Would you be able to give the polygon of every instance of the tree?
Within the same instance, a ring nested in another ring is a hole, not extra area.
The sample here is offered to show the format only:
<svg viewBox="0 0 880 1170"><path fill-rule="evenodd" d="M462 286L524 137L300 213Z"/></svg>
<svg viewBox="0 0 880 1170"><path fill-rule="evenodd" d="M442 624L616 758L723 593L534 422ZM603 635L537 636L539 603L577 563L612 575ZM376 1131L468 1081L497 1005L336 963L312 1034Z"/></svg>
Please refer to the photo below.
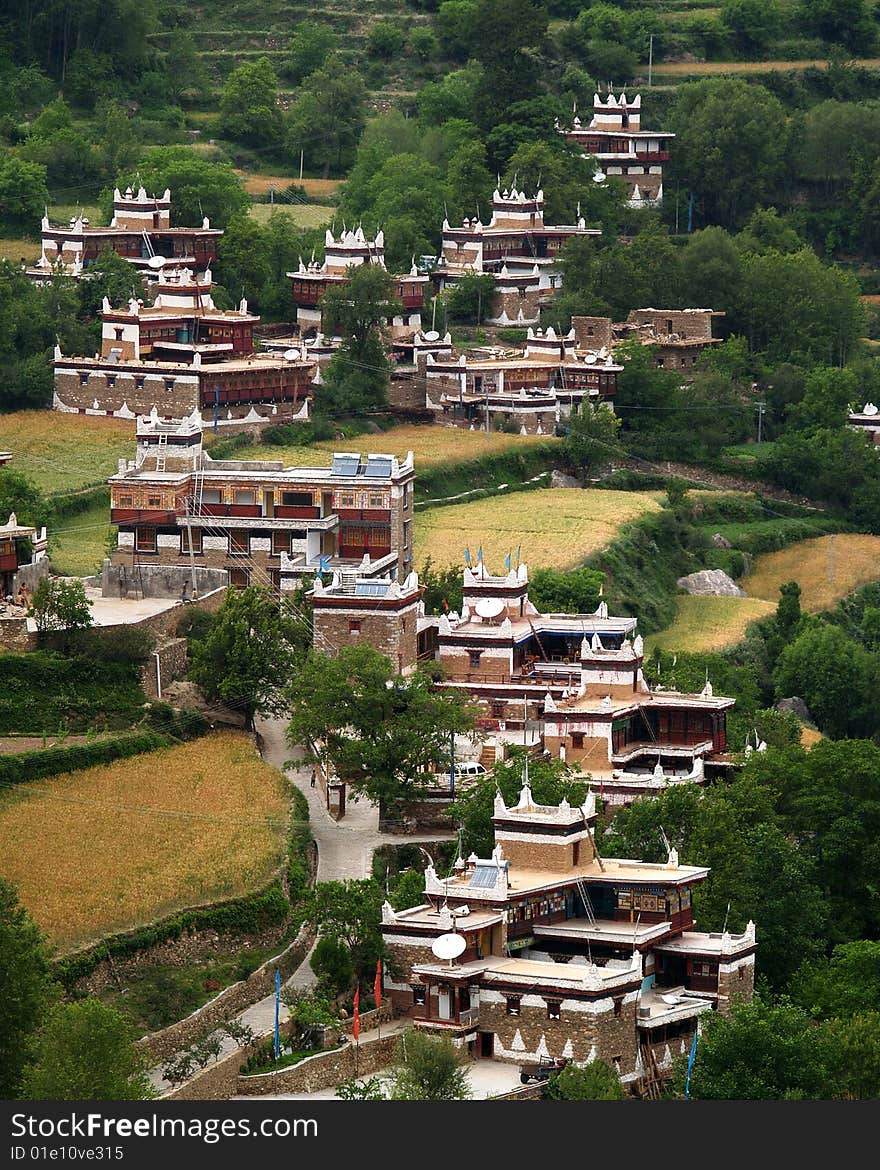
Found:
<svg viewBox="0 0 880 1170"><path fill-rule="evenodd" d="M569 1064L551 1076L545 1089L545 1097L552 1100L626 1100L627 1094L620 1082L619 1076L611 1066L600 1060L595 1060L583 1067L573 1064Z"/></svg>
<svg viewBox="0 0 880 1170"><path fill-rule="evenodd" d="M381 889L376 882L369 879L322 882L317 884L307 905L307 915L316 925L322 940L329 940L333 947L329 948L336 957L339 946L347 950L355 977L361 983L371 987L377 962L383 954L381 930L381 907L384 897ZM338 973L338 963L334 957L334 968Z"/></svg>
<svg viewBox="0 0 880 1170"><path fill-rule="evenodd" d="M566 571L538 567L529 571L529 596L540 613L574 613L579 614L593 612L599 604L605 573L587 567Z"/></svg>
<svg viewBox="0 0 880 1170"><path fill-rule="evenodd" d="M792 980L791 989L792 1000L818 1019L845 1018L867 1012L880 1012L880 942L863 939L835 946L831 956L810 960L801 966Z"/></svg>
<svg viewBox="0 0 880 1170"><path fill-rule="evenodd" d="M782 649L773 675L778 697L799 696L804 699L821 730L834 737L870 735L876 727L875 708L876 689L880 680L880 659L835 626L822 623L804 628L796 638Z"/></svg>
<svg viewBox="0 0 880 1170"><path fill-rule="evenodd" d="M734 1004L729 1018L713 1012L702 1017L702 1029L690 1082L690 1096L695 1099L751 1100L761 1099L814 1098L821 1096L827 1079L827 1057L817 1027L801 1009L785 1001L769 1004L757 996L750 1004ZM675 1084L678 1092L683 1094L686 1072L683 1058L677 1062Z"/></svg>
<svg viewBox="0 0 880 1170"><path fill-rule="evenodd" d="M504 121L505 111L517 101L528 98L535 92L540 71L539 61L548 26L548 10L532 0L477 0L470 30L470 55L482 64L484 69L477 112L479 124L487 128Z"/></svg>
<svg viewBox="0 0 880 1170"><path fill-rule="evenodd" d="M387 61L396 56L402 51L404 43L404 34L399 25L390 21L380 21L370 26L367 38L367 45L370 55Z"/></svg>
<svg viewBox="0 0 880 1170"><path fill-rule="evenodd" d="M0 522L5 524L10 514L15 513L20 523L31 526L35 526L44 520L46 513L46 502L40 490L25 475L8 467L1 467L0 472Z"/></svg>
<svg viewBox="0 0 880 1170"><path fill-rule="evenodd" d="M880 1094L880 1012L875 1011L857 1015L845 1020L835 1019L826 1024L823 1029L828 1053L828 1096L848 1100L876 1100Z"/></svg>
<svg viewBox="0 0 880 1170"><path fill-rule="evenodd" d="M708 227L691 235L682 251L680 264L683 302L688 305L703 306L730 313L737 304L738 294L741 281L741 258L733 239L722 227Z"/></svg>
<svg viewBox="0 0 880 1170"><path fill-rule="evenodd" d="M478 140L466 143L459 147L449 160L446 172L447 200L453 222L464 216L470 217L487 215L491 204L494 181L487 165L486 146Z"/></svg>
<svg viewBox="0 0 880 1170"><path fill-rule="evenodd" d="M167 188L172 192L172 221L174 226L200 225L204 216L208 217L214 227L225 227L234 214L248 208L250 200L234 170L226 164L198 156L187 146L158 146L147 149L140 162L137 175L131 173L119 177L118 184L121 188L141 182L148 191L160 193ZM108 193L102 197L102 208L107 214L112 203L112 195Z"/></svg>
<svg viewBox="0 0 880 1170"><path fill-rule="evenodd" d="M126 307L131 299L143 299L145 295L144 279L137 269L108 245L104 249L96 261L89 265L89 279L80 282L80 297L83 313L98 318L101 310L103 298L107 297L113 307Z"/></svg>
<svg viewBox="0 0 880 1170"><path fill-rule="evenodd" d="M52 979L49 949L39 927L19 901L15 887L0 877L0 983L4 990L0 1002L0 1098L11 1099L18 1095L21 1077L27 1060L29 1039L36 1030L57 992Z"/></svg>
<svg viewBox="0 0 880 1170"><path fill-rule="evenodd" d="M400 877L391 894L391 903L395 910L402 910L421 905L425 902L425 881L423 872L416 869L408 869Z"/></svg>
<svg viewBox="0 0 880 1170"><path fill-rule="evenodd" d="M747 55L752 55L763 50L776 35L780 24L780 15L778 7L774 0L725 0L721 10L721 20L724 26L730 30L737 48Z"/></svg>
<svg viewBox="0 0 880 1170"><path fill-rule="evenodd" d="M735 78L709 78L679 87L670 115L671 128L676 132L675 170L685 184L692 189L703 207L707 221L733 226L742 221L755 206L769 201L784 174L787 138L786 112L781 102L766 89Z"/></svg>
<svg viewBox="0 0 880 1170"><path fill-rule="evenodd" d="M458 279L455 285L447 290L443 298L448 319L452 321L480 324L491 313L495 286L494 277L490 274L469 273Z"/></svg>
<svg viewBox="0 0 880 1170"><path fill-rule="evenodd" d="M428 770L448 757L450 735L472 730L475 716L467 703L457 693L436 691L431 675L421 668L405 678L396 673L388 659L367 644L343 647L334 659L312 650L285 691L291 714L288 734L291 744L317 744L319 758L347 783L355 795L363 795L378 806L391 807L413 796L432 781Z"/></svg>
<svg viewBox="0 0 880 1170"><path fill-rule="evenodd" d="M619 439L620 420L609 407L602 404L595 406L585 401L580 410L571 416L570 428L565 445L566 455L571 464L582 473L589 474L623 456L623 448Z"/></svg>
<svg viewBox="0 0 880 1170"><path fill-rule="evenodd" d="M43 577L35 589L30 600L30 612L36 622L38 632L42 634L60 631L65 633L67 643L73 633L90 628L93 624L91 605L86 595L83 581L76 579L67 580L58 578Z"/></svg>
<svg viewBox="0 0 880 1170"><path fill-rule="evenodd" d="M12 154L0 158L0 227L7 233L27 231L32 232L38 224L49 201L46 166L38 162L27 161Z"/></svg>
<svg viewBox="0 0 880 1170"><path fill-rule="evenodd" d="M157 1096L146 1075L146 1058L134 1043L137 1033L130 1021L116 1009L91 998L85 1000L55 1005L35 1039L33 1063L26 1069L21 1093L27 1100L142 1100Z"/></svg>
<svg viewBox="0 0 880 1170"><path fill-rule="evenodd" d="M798 27L821 38L862 54L869 52L876 40L876 27L871 9L864 0L801 0L794 15Z"/></svg>
<svg viewBox="0 0 880 1170"><path fill-rule="evenodd" d="M173 99L184 102L194 101L207 85L207 70L198 52L195 39L190 31L178 28L171 39L163 61L167 86Z"/></svg>
<svg viewBox="0 0 880 1170"><path fill-rule="evenodd" d="M852 370L833 367L815 367L806 375L803 398L787 410L787 415L797 428L820 427L830 429L845 426L851 409L859 396L860 387L857 376Z"/></svg>
<svg viewBox="0 0 880 1170"><path fill-rule="evenodd" d="M354 974L354 969L350 951L344 943L330 935L326 935L318 940L310 959L310 966L322 984L330 988L333 994L339 996L350 989Z"/></svg>
<svg viewBox="0 0 880 1170"><path fill-rule="evenodd" d="M262 57L255 61L244 63L232 71L225 83L220 102L221 125L225 134L233 138L256 146L273 147L280 142L282 131L282 115L277 103L278 78L268 57Z"/></svg>
<svg viewBox="0 0 880 1170"><path fill-rule="evenodd" d="M335 55L330 55L320 69L311 74L302 85L297 99L290 109L288 117L288 149L295 157L303 150L310 166L321 167L325 178L333 167L338 173L350 165L358 138L364 126L365 83L359 73L344 65Z"/></svg>
<svg viewBox="0 0 880 1170"><path fill-rule="evenodd" d="M293 603L286 599L280 603L265 589L257 585L239 590L230 588L206 637L194 645L190 675L210 700L219 699L242 710L248 728L253 728L255 715L280 715L285 709L283 691L298 655L308 643L307 630Z"/></svg>
<svg viewBox="0 0 880 1170"><path fill-rule="evenodd" d="M467 1100L471 1095L462 1052L454 1047L449 1038L408 1029L400 1037L395 1052L395 1064L392 1070L390 1099L395 1100Z"/></svg>
<svg viewBox="0 0 880 1170"><path fill-rule="evenodd" d="M98 161L102 174L111 181L120 172L135 166L141 152L140 136L130 115L118 101L103 99L97 103L95 115Z"/></svg>
<svg viewBox="0 0 880 1170"><path fill-rule="evenodd" d="M284 70L294 83L301 84L304 80L323 66L330 55L337 49L337 38L335 32L329 25L311 20L305 20L297 23L288 46L288 54Z"/></svg>

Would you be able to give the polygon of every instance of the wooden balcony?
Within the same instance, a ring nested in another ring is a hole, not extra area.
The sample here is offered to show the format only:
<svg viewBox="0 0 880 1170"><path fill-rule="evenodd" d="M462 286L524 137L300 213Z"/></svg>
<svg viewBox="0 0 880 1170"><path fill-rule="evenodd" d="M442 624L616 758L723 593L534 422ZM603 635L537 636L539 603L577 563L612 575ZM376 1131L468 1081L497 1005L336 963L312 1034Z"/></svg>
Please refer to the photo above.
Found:
<svg viewBox="0 0 880 1170"><path fill-rule="evenodd" d="M134 523L154 525L175 525L177 520L177 512L173 510L145 509L111 507L110 518L112 524L129 523Z"/></svg>
<svg viewBox="0 0 880 1170"><path fill-rule="evenodd" d="M342 523L390 523L391 517L391 509L368 508L364 509L340 508L335 511Z"/></svg>
<svg viewBox="0 0 880 1170"><path fill-rule="evenodd" d="M658 163L669 161L670 157L670 151L635 151L635 157L638 162Z"/></svg>
<svg viewBox="0 0 880 1170"><path fill-rule="evenodd" d="M312 506L276 505L274 509L274 516L280 519L321 519L320 507Z"/></svg>
<svg viewBox="0 0 880 1170"><path fill-rule="evenodd" d="M199 513L207 516L230 517L262 517L262 512L261 506L257 504L244 505L246 504L208 503L202 502L199 509Z"/></svg>
<svg viewBox="0 0 880 1170"><path fill-rule="evenodd" d="M15 572L18 567L17 554L14 552L10 554L0 555L0 572Z"/></svg>

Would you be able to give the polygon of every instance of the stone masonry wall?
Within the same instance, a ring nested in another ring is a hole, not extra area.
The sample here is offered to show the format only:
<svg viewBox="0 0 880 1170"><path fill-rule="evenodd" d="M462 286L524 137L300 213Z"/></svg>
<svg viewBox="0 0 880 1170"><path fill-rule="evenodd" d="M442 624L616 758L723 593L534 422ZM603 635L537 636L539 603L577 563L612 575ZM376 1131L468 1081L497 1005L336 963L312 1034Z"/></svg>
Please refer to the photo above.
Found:
<svg viewBox="0 0 880 1170"><path fill-rule="evenodd" d="M326 652L362 642L367 643L389 658L396 670L402 671L413 666L418 658L416 606L408 607L404 612L386 611L349 611L323 607L316 603L313 613L314 637L316 646ZM349 625L353 621L360 621L360 632L352 632Z"/></svg>
<svg viewBox="0 0 880 1170"><path fill-rule="evenodd" d="M0 617L0 650L15 653L24 653L35 649L37 645L37 634L28 632L26 617Z"/></svg>
<svg viewBox="0 0 880 1170"><path fill-rule="evenodd" d="M749 1001L754 997L755 957L754 954L726 963L722 962L719 966L718 983L718 997L717 1008L722 1015L729 1015L731 1006L739 998Z"/></svg>
<svg viewBox="0 0 880 1170"><path fill-rule="evenodd" d="M150 700L161 698L165 688L168 684L185 676L188 668L187 643L186 638L174 638L157 647L141 670L141 685Z"/></svg>
<svg viewBox="0 0 880 1170"><path fill-rule="evenodd" d="M599 349L603 347L610 347L612 342L612 321L610 317L573 316L572 321L577 347L585 349Z"/></svg>
<svg viewBox="0 0 880 1170"><path fill-rule="evenodd" d="M143 385L138 387L134 374L122 371L114 375L115 381L112 387L108 385L106 373L94 371L84 366L81 373L88 376L85 383L81 382L80 371L56 368L54 378L55 392L65 407L86 410L94 409L96 400L100 410L111 413L122 408L123 404L135 414L149 414L154 405L161 415L178 418L191 414L199 405L199 372L187 370L186 374L168 375L173 384L171 390L166 389L166 374L151 373L143 375Z"/></svg>

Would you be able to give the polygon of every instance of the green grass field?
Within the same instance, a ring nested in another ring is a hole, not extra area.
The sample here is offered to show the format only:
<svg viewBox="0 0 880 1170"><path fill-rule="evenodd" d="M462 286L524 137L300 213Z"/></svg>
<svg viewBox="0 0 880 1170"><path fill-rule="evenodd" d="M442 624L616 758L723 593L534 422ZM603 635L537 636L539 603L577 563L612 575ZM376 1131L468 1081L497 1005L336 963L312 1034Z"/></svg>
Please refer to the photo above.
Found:
<svg viewBox="0 0 880 1170"><path fill-rule="evenodd" d="M29 476L45 493L69 493L85 487L100 484L117 471L118 458L135 458L135 426L133 421L94 416L71 415L47 411L21 411L0 415L0 448L14 453L10 468Z"/></svg>
<svg viewBox="0 0 880 1170"><path fill-rule="evenodd" d="M258 203L252 205L249 211L249 215L261 224L267 223L273 214L284 216L293 222L296 226L304 228L318 228L330 223L335 213L335 207L330 205L285 203Z"/></svg>
<svg viewBox="0 0 880 1170"><path fill-rule="evenodd" d="M713 652L725 649L742 641L749 623L773 613L776 608L772 602L755 598L719 597L682 595L676 598L676 618L672 625L661 631L647 636L645 640L647 654L656 649L664 651Z"/></svg>
<svg viewBox="0 0 880 1170"><path fill-rule="evenodd" d="M100 570L112 533L115 538L116 526L109 523L109 496L103 495L81 512L62 518L57 527L53 526L49 532L49 552L52 569L59 574L71 576L89 576Z"/></svg>

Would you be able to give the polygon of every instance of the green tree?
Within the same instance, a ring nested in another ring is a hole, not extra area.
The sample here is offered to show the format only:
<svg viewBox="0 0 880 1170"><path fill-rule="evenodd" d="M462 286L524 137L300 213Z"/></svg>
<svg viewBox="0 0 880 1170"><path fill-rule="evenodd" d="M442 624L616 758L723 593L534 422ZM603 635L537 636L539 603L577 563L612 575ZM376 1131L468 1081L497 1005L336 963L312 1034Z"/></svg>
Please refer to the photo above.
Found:
<svg viewBox="0 0 880 1170"><path fill-rule="evenodd" d="M390 21L380 21L370 26L367 38L367 45L370 55L387 61L401 53L405 40L403 31L398 24Z"/></svg>
<svg viewBox="0 0 880 1170"><path fill-rule="evenodd" d="M552 1100L626 1100L627 1094L621 1083L618 1075L611 1066L601 1060L595 1060L583 1067L573 1064L569 1064L551 1076L546 1086L544 1096Z"/></svg>
<svg viewBox="0 0 880 1170"><path fill-rule="evenodd" d="M579 411L571 415L569 432L565 442L566 455L570 463L580 472L588 475L623 455L623 448L619 438L620 420L609 407L602 405L594 406L586 401Z"/></svg>
<svg viewBox="0 0 880 1170"><path fill-rule="evenodd" d="M272 148L280 142L282 133L282 115L277 103L278 79L269 58L262 57L255 61L245 63L234 69L225 82L220 102L221 129L231 138L257 146Z"/></svg>
<svg viewBox="0 0 880 1170"><path fill-rule="evenodd" d="M762 52L777 34L780 26L780 12L774 0L725 0L721 10L721 22L731 33L736 47L747 56Z"/></svg>
<svg viewBox="0 0 880 1170"><path fill-rule="evenodd" d="M167 85L172 98L179 102L193 102L207 86L208 81L206 68L202 59L198 52L195 38L190 30L177 28L171 39L163 61Z"/></svg>
<svg viewBox="0 0 880 1170"><path fill-rule="evenodd" d="M46 166L38 162L27 161L12 154L0 158L0 227L8 234L25 231L30 233L35 231L49 201Z"/></svg>
<svg viewBox="0 0 880 1170"><path fill-rule="evenodd" d="M445 0L439 6L434 22L444 55L456 61L466 62L472 55L477 7L475 0Z"/></svg>
<svg viewBox="0 0 880 1170"><path fill-rule="evenodd" d="M796 973L791 984L791 994L793 1001L818 1019L845 1018L867 1012L880 1012L880 942L866 939L861 939L835 946L831 956L813 959L803 964Z"/></svg>
<svg viewBox="0 0 880 1170"><path fill-rule="evenodd" d="M283 71L296 83L300 84L309 76L323 67L327 59L337 49L337 36L331 26L317 21L303 20L296 25L288 47L288 54Z"/></svg>
<svg viewBox="0 0 880 1170"><path fill-rule="evenodd" d="M778 697L799 696L804 699L821 730L834 737L869 735L876 727L874 698L880 678L880 659L836 627L822 623L809 626L799 632L796 638L782 649L773 676Z"/></svg>
<svg viewBox="0 0 880 1170"><path fill-rule="evenodd" d="M372 987L377 962L383 954L381 930L381 908L384 898L382 891L375 881L368 879L322 882L317 884L307 905L307 913L318 929L321 940L331 940L334 945L347 949L354 974L360 984Z"/></svg>
<svg viewBox="0 0 880 1170"><path fill-rule="evenodd" d="M322 985L328 987L334 996L346 993L351 987L354 976L354 968L351 954L346 944L331 935L326 935L318 940L310 958L310 966Z"/></svg>
<svg viewBox="0 0 880 1170"><path fill-rule="evenodd" d="M431 675L420 669L405 678L397 674L388 658L366 644L343 647L333 659L312 650L285 691L291 714L288 734L291 744L317 744L320 760L348 783L354 795L363 795L376 804L391 807L415 794L431 782L429 769L447 757L450 735L472 730L475 718L469 705L456 693L435 691Z"/></svg>
<svg viewBox="0 0 880 1170"><path fill-rule="evenodd" d="M722 227L708 227L691 235L681 254L682 303L693 306L707 307L729 313L737 306L741 277L741 258L733 239Z"/></svg>
<svg viewBox="0 0 880 1170"><path fill-rule="evenodd" d="M111 180L119 173L135 166L141 152L141 140L133 120L122 104L113 100L104 99L98 102L95 113L95 128L99 166L104 177Z"/></svg>
<svg viewBox="0 0 880 1170"><path fill-rule="evenodd" d="M493 299L495 288L494 277L490 274L469 273L457 280L456 284L445 292L443 299L448 319L455 322L460 322L481 324L492 311Z"/></svg>
<svg viewBox="0 0 880 1170"><path fill-rule="evenodd" d="M880 1012L874 1011L843 1019L832 1020L823 1027L825 1042L827 1046L829 1071L827 1095L837 1099L852 1100L876 1100L880 1094Z"/></svg>
<svg viewBox="0 0 880 1170"><path fill-rule="evenodd" d="M580 614L593 612L599 603L605 574L598 570L585 567L567 571L563 571L538 567L529 571L529 597L541 613L575 613Z"/></svg>
<svg viewBox="0 0 880 1170"><path fill-rule="evenodd" d="M877 32L873 12L865 0L802 0L796 10L795 18L798 27L831 42L862 54L868 53L876 41Z"/></svg>
<svg viewBox="0 0 880 1170"><path fill-rule="evenodd" d="M400 877L390 896L391 903L395 910L402 910L421 905L425 902L425 881L423 872L416 869L408 869Z"/></svg>
<svg viewBox="0 0 880 1170"><path fill-rule="evenodd" d="M477 0L470 30L471 40L469 52L484 68L477 113L480 125L490 127L504 120L505 111L517 101L530 98L536 90L540 71L540 54L544 44L548 25L548 10L532 0Z"/></svg>
<svg viewBox="0 0 880 1170"><path fill-rule="evenodd" d="M238 176L230 165L200 157L184 146L157 146L146 150L139 164L137 175L131 173L119 177L118 184L121 188L137 183L138 177L148 191L161 193L167 188L172 192L172 222L174 226L200 225L204 216L208 217L214 227L225 227L234 214L248 208L250 201ZM102 196L102 209L107 213L113 200L109 192Z"/></svg>
<svg viewBox="0 0 880 1170"><path fill-rule="evenodd" d="M52 979L49 949L37 924L18 900L16 888L9 882L0 877L0 981L5 992L0 999L0 1096L9 1100L19 1095L21 1077L28 1058L29 1040L39 1026L57 991Z"/></svg>
<svg viewBox="0 0 880 1170"><path fill-rule="evenodd" d="M817 1027L801 1009L787 1002L767 1003L757 996L752 1003L734 1005L729 1018L713 1012L704 1016L690 1083L690 1096L695 1099L757 1100L796 1098L814 1098L822 1096L827 1077L827 1055ZM683 1058L677 1062L675 1085L678 1092L683 1094L686 1075Z"/></svg>
<svg viewBox="0 0 880 1170"><path fill-rule="evenodd" d="M45 521L47 505L42 494L29 478L9 467L1 467L0 472L0 522L6 523L10 514L15 513L19 522L26 525L35 526Z"/></svg>
<svg viewBox="0 0 880 1170"><path fill-rule="evenodd" d="M335 55L330 55L320 69L311 74L302 84L297 99L289 110L287 143L289 151L296 157L303 151L309 166L320 167L325 178L329 175L331 168L339 172L350 166L356 144L365 122L364 110L366 95L365 83L359 73L343 65Z"/></svg>
<svg viewBox="0 0 880 1170"><path fill-rule="evenodd" d="M33 1062L25 1072L22 1090L23 1098L39 1100L140 1100L157 1096L146 1075L146 1056L134 1045L137 1033L130 1021L116 1009L91 998L86 1000L56 1005L35 1038Z"/></svg>
<svg viewBox="0 0 880 1170"><path fill-rule="evenodd" d="M104 249L96 261L89 265L89 279L81 281L80 288L81 309L84 315L98 318L101 310L103 298L107 297L113 307L126 307L131 299L145 299L144 280L138 270L108 245Z"/></svg>
<svg viewBox="0 0 880 1170"><path fill-rule="evenodd" d="M394 1100L467 1100L471 1094L461 1050L455 1048L449 1038L409 1029L400 1036L395 1052L395 1063L392 1070L390 1098Z"/></svg>
<svg viewBox="0 0 880 1170"><path fill-rule="evenodd" d="M463 144L451 157L446 172L447 201L453 223L465 216L488 216L491 204L494 181L488 168L485 144L477 140Z"/></svg>
<svg viewBox="0 0 880 1170"><path fill-rule="evenodd" d="M93 625L91 607L82 581L75 579L68 580L44 577L35 588L30 600L30 613L34 617L39 633L63 632L66 636L65 641L69 644L70 636L78 631L87 629Z"/></svg>
<svg viewBox="0 0 880 1170"><path fill-rule="evenodd" d="M787 415L797 428L820 427L830 429L846 426L850 411L859 397L860 386L856 375L852 370L832 367L816 367L807 374L804 385L804 394L801 400L789 408Z"/></svg>
<svg viewBox="0 0 880 1170"><path fill-rule="evenodd" d="M781 101L764 88L736 78L709 78L679 87L670 114L670 127L676 132L675 171L695 194L704 211L706 221L732 227L742 221L755 206L769 201L783 177L786 157L787 135L786 113Z"/></svg>
<svg viewBox="0 0 880 1170"><path fill-rule="evenodd" d="M265 588L250 586L241 590L229 589L206 637L194 644L190 675L210 700L218 699L241 710L248 728L253 728L255 715L280 715L285 709L283 691L298 655L308 643L308 633L292 602L285 598L280 604Z"/></svg>

